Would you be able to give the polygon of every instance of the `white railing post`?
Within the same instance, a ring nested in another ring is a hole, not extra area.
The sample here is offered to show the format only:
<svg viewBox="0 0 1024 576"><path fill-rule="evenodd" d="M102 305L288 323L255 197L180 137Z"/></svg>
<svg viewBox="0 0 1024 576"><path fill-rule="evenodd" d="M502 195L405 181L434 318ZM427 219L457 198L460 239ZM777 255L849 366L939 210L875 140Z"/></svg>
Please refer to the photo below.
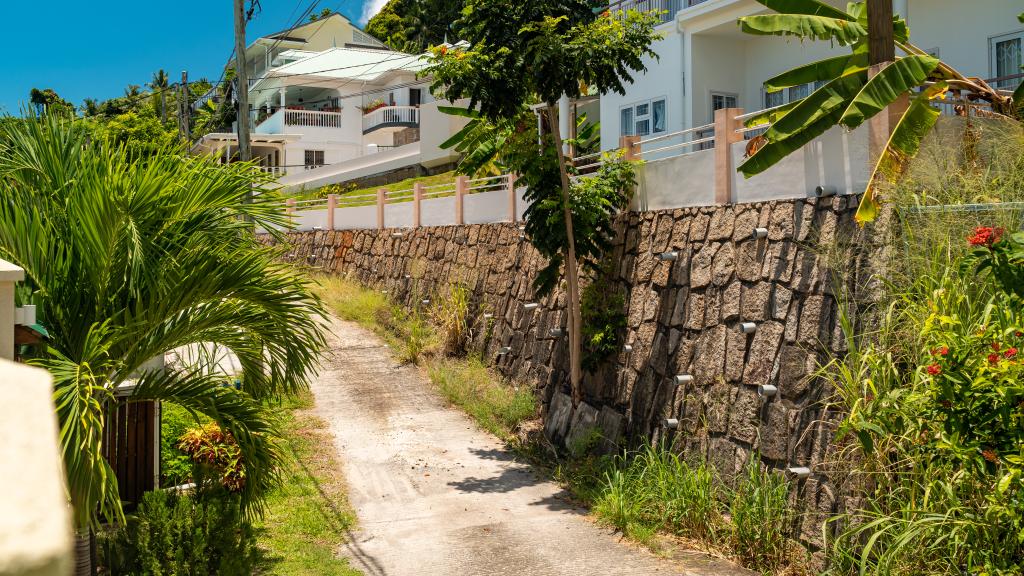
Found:
<svg viewBox="0 0 1024 576"><path fill-rule="evenodd" d="M458 225L464 225L464 197L467 191L468 185L468 177L464 175L460 175L456 177L455 184L455 223Z"/></svg>
<svg viewBox="0 0 1024 576"><path fill-rule="evenodd" d="M421 205L424 188L423 184L419 182L414 183L413 196L413 227L417 228L421 226Z"/></svg>
<svg viewBox="0 0 1024 576"><path fill-rule="evenodd" d="M741 141L744 137L739 130L742 126L742 122L736 117L743 115L743 110L738 108L724 108L715 111L714 116L715 193L716 204L727 204L734 201L733 181L735 177L732 167L732 144Z"/></svg>
<svg viewBox="0 0 1024 576"><path fill-rule="evenodd" d="M9 262L0 259L0 359L13 360L15 351L14 336L15 313L14 288L16 283L24 280L24 270Z"/></svg>
<svg viewBox="0 0 1024 576"><path fill-rule="evenodd" d="M335 228L335 213L337 206L338 195L334 194L329 194L327 197L327 229L333 231Z"/></svg>
<svg viewBox="0 0 1024 576"><path fill-rule="evenodd" d="M385 206L387 193L387 189L383 188L379 188L377 192L377 228L380 230L384 229L385 225Z"/></svg>
<svg viewBox="0 0 1024 576"><path fill-rule="evenodd" d="M509 218L512 223L516 223L518 219L517 212L516 183L516 176L511 173L507 175L507 183L509 214Z"/></svg>

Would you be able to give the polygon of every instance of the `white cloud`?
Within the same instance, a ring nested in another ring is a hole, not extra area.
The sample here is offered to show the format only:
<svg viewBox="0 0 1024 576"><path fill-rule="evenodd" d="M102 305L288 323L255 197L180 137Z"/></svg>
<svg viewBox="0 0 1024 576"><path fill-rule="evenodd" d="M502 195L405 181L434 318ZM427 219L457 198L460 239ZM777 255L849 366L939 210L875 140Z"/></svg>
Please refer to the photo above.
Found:
<svg viewBox="0 0 1024 576"><path fill-rule="evenodd" d="M382 9L388 0L366 0L360 20L360 24L365 25L368 20Z"/></svg>

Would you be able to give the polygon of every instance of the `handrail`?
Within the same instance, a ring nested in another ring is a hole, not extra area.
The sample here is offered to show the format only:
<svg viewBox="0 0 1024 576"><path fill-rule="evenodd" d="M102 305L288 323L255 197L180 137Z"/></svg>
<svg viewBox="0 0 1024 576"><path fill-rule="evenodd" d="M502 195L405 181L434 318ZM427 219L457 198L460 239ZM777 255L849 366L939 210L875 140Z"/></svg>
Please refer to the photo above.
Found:
<svg viewBox="0 0 1024 576"><path fill-rule="evenodd" d="M713 128L714 123L701 126L694 127L679 131L660 135L645 140L641 140L636 143L637 146L641 146L648 143L659 141L692 133L708 129Z"/></svg>
<svg viewBox="0 0 1024 576"><path fill-rule="evenodd" d="M694 146L715 141L715 136L694 140L672 145L665 146L658 148L644 151L642 150L635 153L636 156L640 156L646 154L658 152L691 146Z"/></svg>
<svg viewBox="0 0 1024 576"><path fill-rule="evenodd" d="M342 123L342 113L338 112L319 111L292 109L284 109L284 124L288 126L302 126L317 127L340 128Z"/></svg>
<svg viewBox="0 0 1024 576"><path fill-rule="evenodd" d="M376 109L364 115L362 122L364 131L370 130L379 126L387 124L413 124L418 125L419 121L419 108L415 106L385 106Z"/></svg>

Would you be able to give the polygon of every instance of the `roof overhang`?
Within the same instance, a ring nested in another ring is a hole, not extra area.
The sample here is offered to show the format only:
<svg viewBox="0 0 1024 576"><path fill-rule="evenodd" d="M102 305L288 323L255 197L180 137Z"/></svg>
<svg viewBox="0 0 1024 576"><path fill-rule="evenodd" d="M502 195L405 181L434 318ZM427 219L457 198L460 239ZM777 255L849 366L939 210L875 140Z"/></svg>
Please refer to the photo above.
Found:
<svg viewBox="0 0 1024 576"><path fill-rule="evenodd" d="M189 151L194 154L200 154L214 151L226 145L234 144L237 145L238 141L237 133L208 133L195 143ZM252 145L265 144L285 144L297 141L301 139L303 135L297 134L274 134L252 133L250 136L250 141Z"/></svg>

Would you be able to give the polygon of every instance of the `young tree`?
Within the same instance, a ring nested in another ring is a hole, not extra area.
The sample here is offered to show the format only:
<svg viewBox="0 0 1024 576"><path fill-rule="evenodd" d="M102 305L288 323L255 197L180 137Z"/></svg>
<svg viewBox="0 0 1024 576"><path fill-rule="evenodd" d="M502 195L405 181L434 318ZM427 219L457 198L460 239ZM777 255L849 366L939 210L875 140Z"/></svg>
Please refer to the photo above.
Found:
<svg viewBox="0 0 1024 576"><path fill-rule="evenodd" d="M886 147L880 154L857 213L857 220L862 223L873 220L880 209L875 193L879 182L897 177L917 152L924 137L934 126L941 112L929 102L950 92L970 102L988 102L995 117L1024 118L1024 82L1011 97L976 78L968 78L943 62L910 43L907 21L890 13L875 0L850 3L845 11L816 0L756 0L779 13L748 16L739 19L740 28L748 34L788 36L801 39L827 41L850 47L852 53L803 65L765 81L765 87L769 92L814 82L825 84L804 98L746 120L747 127L772 122L771 128L751 142L752 153L737 169L747 177L761 173L837 124L853 130L901 98L920 89L893 128ZM868 68L892 56L897 47L905 56L893 56L891 62L869 79ZM874 23L891 21L891 29L882 34Z"/></svg>
<svg viewBox="0 0 1024 576"><path fill-rule="evenodd" d="M527 228L531 241L550 263L538 279L540 289L551 288L563 263L566 282L571 385L574 402L581 400L581 323L578 242L594 247L592 238L576 236L584 228L574 221L569 178L557 116L557 103L563 95L575 99L589 93L591 87L601 93L612 91L624 94L624 83L632 82L632 73L645 71L644 56L656 57L650 46L657 37L654 31L656 16L632 11L613 15L606 11L596 15L594 2L582 0L563 0L551 2L525 2L514 0L469 0L456 27L462 40L469 42L469 48L436 47L427 73L433 76L432 91L448 100L470 99L469 108L495 124L519 117L528 103L539 101L545 106L549 130L540 154L533 148L530 173L523 174L530 206L526 214ZM562 225L561 232L551 229L552 221Z"/></svg>

